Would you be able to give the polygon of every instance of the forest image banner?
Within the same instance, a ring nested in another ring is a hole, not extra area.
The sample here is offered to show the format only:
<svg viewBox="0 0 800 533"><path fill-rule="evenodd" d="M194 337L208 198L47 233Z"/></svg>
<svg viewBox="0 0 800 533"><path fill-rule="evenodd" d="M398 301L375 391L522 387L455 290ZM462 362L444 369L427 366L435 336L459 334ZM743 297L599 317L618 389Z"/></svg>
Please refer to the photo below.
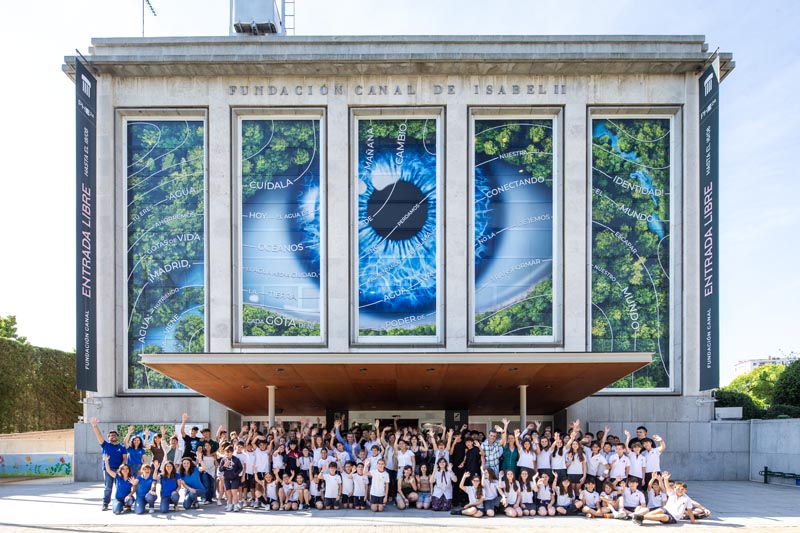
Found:
<svg viewBox="0 0 800 533"><path fill-rule="evenodd" d="M439 219L438 198L439 170L437 146L437 119L411 118L377 119L362 118L357 121L357 266L357 334L360 340L373 336L418 337L421 342L438 342L439 276Z"/></svg>
<svg viewBox="0 0 800 533"><path fill-rule="evenodd" d="M141 353L205 352L205 187L206 183L205 124L203 120L168 120L160 117L149 120L127 120L126 125L127 248L128 312L128 389L169 389L184 388L181 384L139 364Z"/></svg>
<svg viewBox="0 0 800 533"><path fill-rule="evenodd" d="M242 341L262 342L293 337L321 341L321 223L321 144L319 119L254 119L241 119L241 219Z"/></svg>
<svg viewBox="0 0 800 533"><path fill-rule="evenodd" d="M553 147L553 119L484 119L475 121L474 158L474 303L473 318L475 341L510 342L553 341L554 330L553 315L553 185L554 168Z"/></svg>
<svg viewBox="0 0 800 533"><path fill-rule="evenodd" d="M670 256L669 233L670 224L671 122L669 118L616 118L592 119L592 256L591 275L592 285L591 328L592 352L653 352L653 361L650 365L612 384L612 388L667 388L671 387L669 302L670 288Z"/></svg>

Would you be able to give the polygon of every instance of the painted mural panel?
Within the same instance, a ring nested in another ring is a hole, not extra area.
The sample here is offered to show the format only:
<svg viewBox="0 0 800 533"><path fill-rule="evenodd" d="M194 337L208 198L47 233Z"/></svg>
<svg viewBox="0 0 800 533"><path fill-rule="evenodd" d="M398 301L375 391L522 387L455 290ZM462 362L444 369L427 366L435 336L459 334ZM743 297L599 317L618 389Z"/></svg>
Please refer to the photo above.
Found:
<svg viewBox="0 0 800 533"><path fill-rule="evenodd" d="M160 118L128 120L125 126L126 145L125 180L127 207L127 355L127 389L183 389L181 384L141 365L138 360L141 353L192 353L205 351L205 196L206 178L205 124L203 120L176 120Z"/></svg>
<svg viewBox="0 0 800 533"><path fill-rule="evenodd" d="M322 272L321 259L323 237L321 223L322 188L321 179L321 121L317 119L248 119L240 120L241 158L241 277L242 283L241 306L241 330L243 342L284 343L293 339L297 342L320 342L323 309L321 295Z"/></svg>
<svg viewBox="0 0 800 533"><path fill-rule="evenodd" d="M524 119L505 118L474 120L474 226L473 333L475 342L509 343L552 342L554 337L554 296L553 273L554 245L553 227L554 179L554 119Z"/></svg>
<svg viewBox="0 0 800 533"><path fill-rule="evenodd" d="M439 205L440 177L439 147L436 118L361 118L356 121L357 159L356 205L357 209L356 247L357 341L362 342L378 341L375 337L384 337L380 342L408 342L439 343L440 299L440 210Z"/></svg>
<svg viewBox="0 0 800 533"><path fill-rule="evenodd" d="M670 388L670 240L671 122L668 118L615 118L592 119L592 252L591 277L592 283L591 328L592 350L602 352L654 352L652 364L612 384L611 388Z"/></svg>

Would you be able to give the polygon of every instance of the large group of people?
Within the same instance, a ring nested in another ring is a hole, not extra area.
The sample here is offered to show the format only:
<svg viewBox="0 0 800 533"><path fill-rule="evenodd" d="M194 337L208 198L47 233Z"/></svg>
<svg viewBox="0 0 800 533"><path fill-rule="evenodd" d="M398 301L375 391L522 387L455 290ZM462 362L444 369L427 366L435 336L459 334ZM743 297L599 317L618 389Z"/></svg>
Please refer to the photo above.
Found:
<svg viewBox="0 0 800 533"><path fill-rule="evenodd" d="M511 517L582 515L589 519L610 518L671 523L683 518L693 521L710 515L710 511L686 495L686 483L672 481L669 472L661 472L661 458L667 444L659 435L648 436L646 426L637 427L635 438L626 429L624 442L605 428L596 435L583 431L579 419L569 424L566 433L536 422L511 430L507 418L485 434L467 427L451 428L426 424L422 427L402 426L397 419L383 427L377 418L372 424L347 426L344 418L335 420L332 428L307 420L262 429L254 422L230 433L221 425L212 439L210 428L186 427L189 416L184 413L180 427L169 437L163 425L159 432L134 435L132 425L123 439L112 429L104 438L94 417L91 422L103 453L104 479L103 509L119 514L129 510L138 514L160 512L186 510L215 503L229 512L247 510L285 511L351 509L381 512L390 504L399 509L424 509L479 518L500 515Z"/></svg>

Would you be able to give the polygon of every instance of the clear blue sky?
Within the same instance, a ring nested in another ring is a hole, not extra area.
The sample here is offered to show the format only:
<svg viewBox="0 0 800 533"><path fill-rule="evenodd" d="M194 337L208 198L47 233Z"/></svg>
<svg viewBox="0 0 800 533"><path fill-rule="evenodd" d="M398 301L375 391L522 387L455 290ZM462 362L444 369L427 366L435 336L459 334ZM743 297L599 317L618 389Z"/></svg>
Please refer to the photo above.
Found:
<svg viewBox="0 0 800 533"><path fill-rule="evenodd" d="M721 276L722 382L729 381L736 360L800 350L800 277L798 273L800 212L794 205L800 195L800 180L795 165L800 146L796 130L800 115L800 99L796 94L800 79L797 32L800 23L800 2L704 1L544 1L408 0L401 2L354 0L296 0L296 35L441 34L704 34L711 48L733 53L737 66L721 87ZM37 345L74 349L74 88L60 70L64 56L87 51L92 37L140 36L142 31L141 0L46 0L33 4L14 2L3 6L0 30L5 72L0 90L4 109L0 138L0 158L3 162L0 186L0 226L2 233L0 260L0 315L16 314L20 332ZM159 16L145 15L145 36L228 34L228 0L151 0Z"/></svg>

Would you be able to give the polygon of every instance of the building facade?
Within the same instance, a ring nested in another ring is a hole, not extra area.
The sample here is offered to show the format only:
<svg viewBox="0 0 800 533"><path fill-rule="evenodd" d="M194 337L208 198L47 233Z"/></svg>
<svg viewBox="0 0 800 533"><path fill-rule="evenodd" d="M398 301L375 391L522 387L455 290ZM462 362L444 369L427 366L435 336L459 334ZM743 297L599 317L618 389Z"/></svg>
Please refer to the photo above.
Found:
<svg viewBox="0 0 800 533"><path fill-rule="evenodd" d="M87 396L85 414L110 425L175 423L184 411L203 425L237 425L244 419L348 414L362 421L395 413L422 421L463 420L488 424L502 417L585 420L591 430L646 422L663 437L684 440L690 465L689 432L713 420L713 404L700 390L700 234L698 77L710 54L702 36L534 37L232 37L206 38L95 39L88 60L97 77L97 197L98 391ZM76 425L76 476L86 479L99 476L98 453L89 426ZM722 54L722 78L734 67L729 54ZM71 76L75 58L66 58L65 71Z"/></svg>

